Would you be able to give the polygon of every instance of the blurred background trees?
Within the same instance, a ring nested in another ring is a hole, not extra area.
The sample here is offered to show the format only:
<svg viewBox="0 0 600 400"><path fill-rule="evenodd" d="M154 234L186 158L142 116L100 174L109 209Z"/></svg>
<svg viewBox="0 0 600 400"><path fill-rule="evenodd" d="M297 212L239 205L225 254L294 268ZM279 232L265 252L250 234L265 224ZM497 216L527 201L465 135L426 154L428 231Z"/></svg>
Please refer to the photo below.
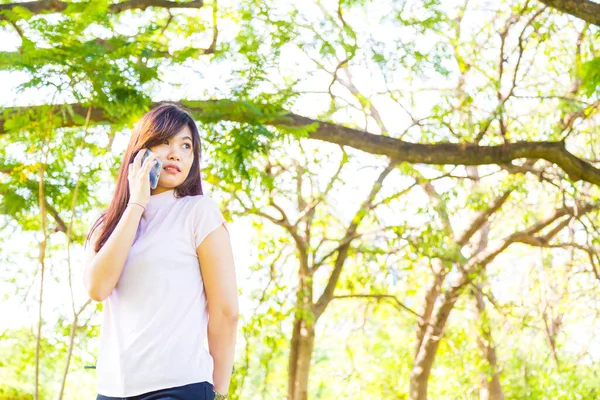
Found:
<svg viewBox="0 0 600 400"><path fill-rule="evenodd" d="M449 399L469 398L593 399L599 396L600 225L598 110L600 106L599 5L590 1L312 1L125 1L114 3L105 1L0 3L0 80L3 110L0 120L0 262L3 324L0 339L0 398L91 398L95 391L95 363L101 305L88 299L81 284L82 245L91 221L110 200L117 170L133 123L157 101L174 101L188 108L198 120L204 141L202 166L206 192L219 201L232 228L242 312L231 398L298 399L312 398Z"/></svg>

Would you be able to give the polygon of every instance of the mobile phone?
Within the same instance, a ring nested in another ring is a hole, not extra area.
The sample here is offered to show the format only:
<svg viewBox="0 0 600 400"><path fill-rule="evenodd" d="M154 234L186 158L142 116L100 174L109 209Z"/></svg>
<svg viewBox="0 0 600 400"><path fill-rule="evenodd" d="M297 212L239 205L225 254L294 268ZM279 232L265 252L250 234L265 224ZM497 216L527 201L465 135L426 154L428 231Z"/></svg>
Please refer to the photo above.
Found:
<svg viewBox="0 0 600 400"><path fill-rule="evenodd" d="M150 171L149 176L151 189L155 189L157 186L161 170L162 170L162 164L161 160L158 158L155 160L157 161ZM144 161L152 152L148 148L142 159L142 166Z"/></svg>

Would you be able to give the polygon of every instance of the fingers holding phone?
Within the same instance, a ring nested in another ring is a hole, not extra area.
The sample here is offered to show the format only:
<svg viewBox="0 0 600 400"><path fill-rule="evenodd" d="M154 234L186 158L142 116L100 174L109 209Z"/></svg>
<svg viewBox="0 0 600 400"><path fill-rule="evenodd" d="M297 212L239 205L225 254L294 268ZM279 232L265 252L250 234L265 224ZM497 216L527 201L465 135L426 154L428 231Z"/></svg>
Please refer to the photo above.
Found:
<svg viewBox="0 0 600 400"><path fill-rule="evenodd" d="M161 160L157 157L157 161L152 167L149 172L150 186L151 189L156 189L161 170L162 170L162 164ZM142 164L146 158L153 153L149 150L147 150L144 155L142 159Z"/></svg>
<svg viewBox="0 0 600 400"><path fill-rule="evenodd" d="M141 205L146 206L150 199L150 192L151 186L149 177L151 169L160 161L157 156L157 155L151 152L144 158L145 153L149 151L149 149L141 149L136 155L132 163L128 167L128 178L130 194L130 201L133 202L140 203Z"/></svg>

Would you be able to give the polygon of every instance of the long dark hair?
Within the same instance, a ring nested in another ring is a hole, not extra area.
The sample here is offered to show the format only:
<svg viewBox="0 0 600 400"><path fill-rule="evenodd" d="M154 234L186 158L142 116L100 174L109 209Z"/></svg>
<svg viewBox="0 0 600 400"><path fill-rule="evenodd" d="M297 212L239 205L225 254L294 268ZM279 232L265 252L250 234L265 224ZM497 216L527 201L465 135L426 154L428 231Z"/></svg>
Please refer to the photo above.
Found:
<svg viewBox="0 0 600 400"><path fill-rule="evenodd" d="M165 140L174 137L187 125L192 134L194 160L188 176L182 184L175 188L175 193L178 198L186 196L199 195L203 194L200 170L201 148L200 136L196 125L190 113L178 105L171 103L161 103L142 116L135 126L121 164L114 194L108 209L101 214L88 233L86 243L90 240L93 232L102 223L102 229L94 248L97 253L109 238L118 223L124 212L130 197L128 178L128 166L134 159L137 153L143 148L149 148L161 143Z"/></svg>

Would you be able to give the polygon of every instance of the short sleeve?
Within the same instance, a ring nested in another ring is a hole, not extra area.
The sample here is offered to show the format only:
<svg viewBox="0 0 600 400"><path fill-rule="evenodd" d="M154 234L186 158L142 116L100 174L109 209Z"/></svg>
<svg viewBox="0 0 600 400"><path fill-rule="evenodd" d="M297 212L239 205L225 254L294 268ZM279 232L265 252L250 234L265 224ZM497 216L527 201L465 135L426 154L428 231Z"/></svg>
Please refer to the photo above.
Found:
<svg viewBox="0 0 600 400"><path fill-rule="evenodd" d="M226 222L216 202L211 198L205 195L195 204L193 216L194 218L193 222L194 236L194 248L197 248L208 235L222 225L227 229Z"/></svg>

